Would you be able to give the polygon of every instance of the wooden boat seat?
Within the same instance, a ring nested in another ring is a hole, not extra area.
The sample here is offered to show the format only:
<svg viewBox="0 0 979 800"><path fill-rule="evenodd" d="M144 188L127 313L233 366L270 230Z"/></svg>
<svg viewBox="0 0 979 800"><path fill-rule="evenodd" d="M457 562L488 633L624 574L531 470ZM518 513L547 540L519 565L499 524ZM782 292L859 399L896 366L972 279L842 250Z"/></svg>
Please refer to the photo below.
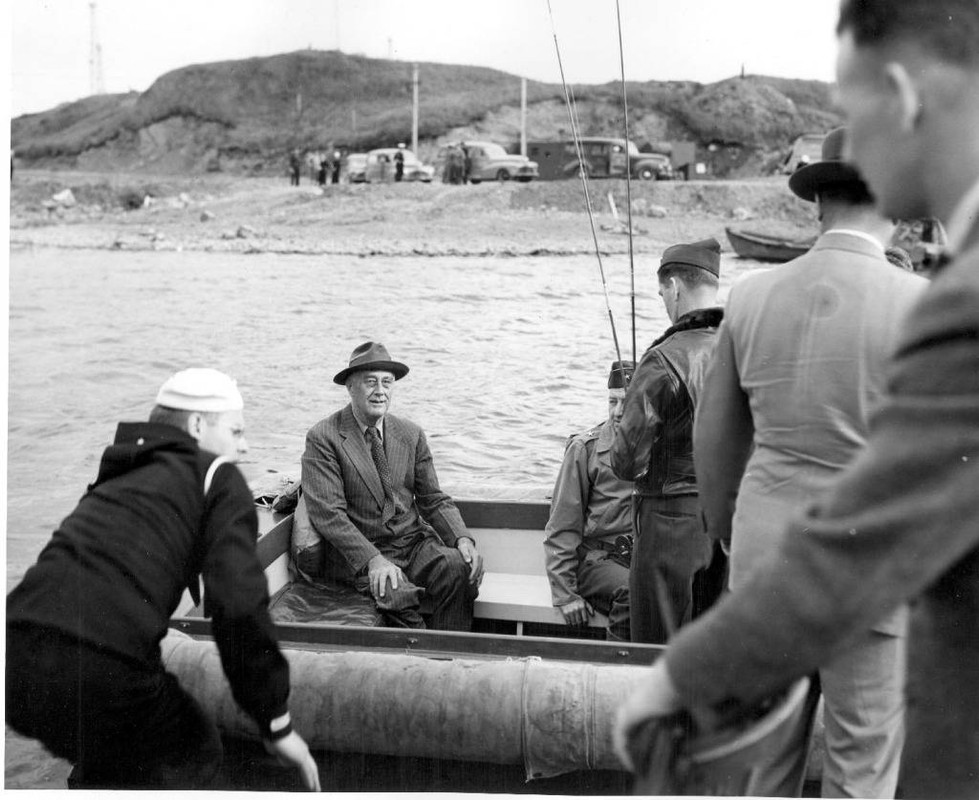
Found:
<svg viewBox="0 0 979 800"><path fill-rule="evenodd" d="M485 574L474 609L475 618L515 623L517 635L523 635L525 624L565 625L560 611L552 606L543 550L543 531L548 515L547 503L479 502L458 501L457 505L484 558ZM338 624L375 626L383 624L372 604L352 590L335 587L318 590L317 585L298 583L292 587L293 577L289 562L289 547L292 519L260 509L259 556L269 580L273 619L284 622L330 622ZM607 616L596 611L589 621L589 627L604 628L608 623ZM327 604L331 607L327 617L322 610Z"/></svg>

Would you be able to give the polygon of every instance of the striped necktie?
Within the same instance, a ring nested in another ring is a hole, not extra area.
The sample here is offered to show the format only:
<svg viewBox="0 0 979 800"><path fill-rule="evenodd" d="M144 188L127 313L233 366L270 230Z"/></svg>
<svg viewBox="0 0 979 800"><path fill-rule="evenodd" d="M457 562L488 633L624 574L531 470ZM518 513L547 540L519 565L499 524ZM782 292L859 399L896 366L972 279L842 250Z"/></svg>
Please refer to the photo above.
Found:
<svg viewBox="0 0 979 800"><path fill-rule="evenodd" d="M378 472L386 498L394 500L394 494L392 478L380 434L377 428L373 426L368 426L365 431L365 437L368 441L372 457Z"/></svg>

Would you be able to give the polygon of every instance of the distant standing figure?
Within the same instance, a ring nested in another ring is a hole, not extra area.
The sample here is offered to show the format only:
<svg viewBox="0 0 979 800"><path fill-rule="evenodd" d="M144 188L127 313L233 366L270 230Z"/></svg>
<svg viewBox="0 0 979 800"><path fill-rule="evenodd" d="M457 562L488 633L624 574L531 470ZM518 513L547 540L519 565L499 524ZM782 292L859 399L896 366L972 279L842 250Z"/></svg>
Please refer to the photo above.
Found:
<svg viewBox="0 0 979 800"><path fill-rule="evenodd" d="M404 172L404 149L405 145L399 142L397 151L394 155L395 169L395 182L400 182L403 180Z"/></svg>
<svg viewBox="0 0 979 800"><path fill-rule="evenodd" d="M318 184L321 186L325 186L327 179L327 174L330 168L330 163L328 158L324 156L320 161L317 176Z"/></svg>
<svg viewBox="0 0 979 800"><path fill-rule="evenodd" d="M331 181L334 184L339 183L342 163L342 157L339 150L334 150L333 157Z"/></svg>
<svg viewBox="0 0 979 800"><path fill-rule="evenodd" d="M468 148L462 146L462 169L463 167L461 183L465 184L469 183L472 170L472 160L470 152Z"/></svg>
<svg viewBox="0 0 979 800"><path fill-rule="evenodd" d="M300 176L301 164L298 151L294 150L290 155L289 163L290 175L290 182L292 186L300 186Z"/></svg>

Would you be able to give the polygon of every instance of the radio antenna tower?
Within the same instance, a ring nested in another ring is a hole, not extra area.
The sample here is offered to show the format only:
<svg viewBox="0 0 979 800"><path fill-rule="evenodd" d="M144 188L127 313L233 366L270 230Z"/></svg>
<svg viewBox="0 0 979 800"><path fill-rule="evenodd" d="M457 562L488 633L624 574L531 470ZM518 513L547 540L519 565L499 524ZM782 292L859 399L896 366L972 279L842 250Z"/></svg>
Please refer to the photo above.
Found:
<svg viewBox="0 0 979 800"><path fill-rule="evenodd" d="M99 42L96 17L96 0L90 0L90 53L89 58L90 92L93 95L105 94L105 89L102 65L102 55L101 46Z"/></svg>

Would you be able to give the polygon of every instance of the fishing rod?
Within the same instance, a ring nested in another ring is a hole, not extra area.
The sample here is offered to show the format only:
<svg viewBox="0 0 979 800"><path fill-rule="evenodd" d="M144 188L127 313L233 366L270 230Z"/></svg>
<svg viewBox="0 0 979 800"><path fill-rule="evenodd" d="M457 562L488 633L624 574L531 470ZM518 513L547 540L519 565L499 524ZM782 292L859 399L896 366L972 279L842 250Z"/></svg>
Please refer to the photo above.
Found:
<svg viewBox="0 0 979 800"><path fill-rule="evenodd" d="M550 0L546 2L551 26L561 79L569 115L573 141L578 162L578 172L581 180L592 237L599 268L607 312L611 329L617 361L622 362L621 354L615 325L610 303L608 289L604 267L601 256L587 181L587 170L585 166L576 119L576 115L565 77Z"/></svg>
<svg viewBox="0 0 979 800"><path fill-rule="evenodd" d="M619 45L625 145L628 218L629 263L630 273L631 332L632 336L632 358L635 363L637 359L636 328L636 302L632 212L631 177L631 163L629 151L629 140L628 105L627 99L621 19L619 0L616 0L616 11Z"/></svg>

